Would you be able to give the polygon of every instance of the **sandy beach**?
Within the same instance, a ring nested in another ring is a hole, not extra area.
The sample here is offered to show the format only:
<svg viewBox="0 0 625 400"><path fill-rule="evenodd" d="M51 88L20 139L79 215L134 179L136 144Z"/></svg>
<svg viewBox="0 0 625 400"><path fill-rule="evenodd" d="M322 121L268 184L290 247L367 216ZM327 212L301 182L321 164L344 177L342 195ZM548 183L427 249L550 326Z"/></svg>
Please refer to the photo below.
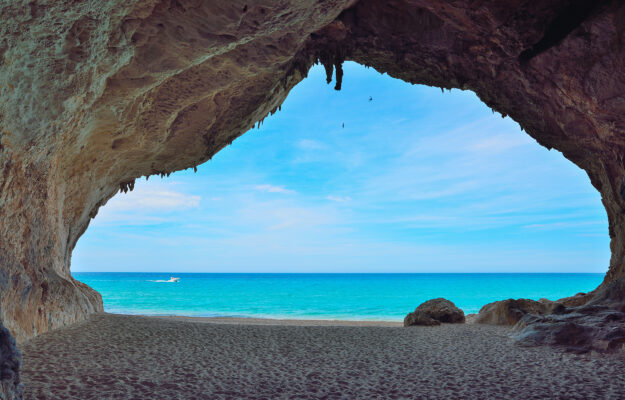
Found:
<svg viewBox="0 0 625 400"><path fill-rule="evenodd" d="M305 399L309 398L352 399L617 399L625 398L625 359L616 357L594 357L566 354L552 348L538 347L525 348L515 345L510 338L508 328L470 324L403 328L394 323L256 320L222 318L150 317L104 314L96 314L85 322L37 337L22 345L23 359L22 378L27 399Z"/></svg>

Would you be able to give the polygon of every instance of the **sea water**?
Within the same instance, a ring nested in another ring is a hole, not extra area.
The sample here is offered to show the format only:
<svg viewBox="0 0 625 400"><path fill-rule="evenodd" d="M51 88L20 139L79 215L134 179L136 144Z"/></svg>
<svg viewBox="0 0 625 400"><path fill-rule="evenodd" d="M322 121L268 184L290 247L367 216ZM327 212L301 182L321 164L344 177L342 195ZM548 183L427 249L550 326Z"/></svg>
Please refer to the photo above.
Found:
<svg viewBox="0 0 625 400"><path fill-rule="evenodd" d="M484 305L490 302L510 298L549 299L553 300L592 290L602 282L603 274L564 273L542 274L529 273L395 274L226 274L204 273L73 273L75 278L87 284L102 294L105 311L112 313L152 315L167 315L306 319L373 320L399 321L421 303L429 299L443 297L452 301L466 313L476 313ZM180 282L165 282L172 276L180 277Z"/></svg>

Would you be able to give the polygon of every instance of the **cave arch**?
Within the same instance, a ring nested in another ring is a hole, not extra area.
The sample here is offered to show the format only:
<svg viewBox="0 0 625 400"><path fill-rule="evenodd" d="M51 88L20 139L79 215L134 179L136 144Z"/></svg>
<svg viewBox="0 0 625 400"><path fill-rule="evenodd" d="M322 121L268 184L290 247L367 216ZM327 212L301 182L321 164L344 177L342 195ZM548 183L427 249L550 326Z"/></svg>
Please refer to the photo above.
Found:
<svg viewBox="0 0 625 400"><path fill-rule="evenodd" d="M540 147L509 118L493 113L472 92L411 85L351 62L346 62L343 89L335 92L333 82L324 86L324 67L316 64L289 94L280 111L238 139L202 166L174 173L168 178L153 177L137 180L134 191L115 196L100 211L72 252L72 275L80 281L79 271L192 272L383 272L462 272L463 268L476 272L567 272L590 267L604 277L609 261L607 223L598 195L584 173L557 152ZM581 213L574 220L599 220L595 239L579 236L588 229L556 227L562 213ZM591 287L581 286L574 292L545 293L540 297L555 299L594 289L598 284L596 276ZM103 295L105 310L111 305L97 283L86 277L83 281ZM386 240L406 246L394 256ZM350 229L354 234L338 233L336 229ZM583 205L576 200L581 189ZM519 297L520 293L509 292L506 296ZM571 244L561 248L563 240Z"/></svg>
<svg viewBox="0 0 625 400"><path fill-rule="evenodd" d="M472 90L490 107L514 119L543 146L560 150L564 156L586 171L600 194L608 215L612 256L608 273L599 289L578 302L599 301L612 304L625 296L625 194L623 156L625 152L625 86L624 31L625 4L606 0L576 20L565 18L569 1L559 0L544 2L487 0L477 7L466 1L443 3L431 0L393 0L388 2L333 0L316 3L266 1L259 4L167 0L147 2L137 0L124 2L36 5L4 4L0 9L2 41L0 45L0 130L0 259L3 321L19 341L78 320L103 309L99 294L71 278L69 264L73 247L101 206L119 190L131 189L136 178L197 166L279 107L290 89L302 79L315 60L339 70L343 60L352 60L411 83Z"/></svg>

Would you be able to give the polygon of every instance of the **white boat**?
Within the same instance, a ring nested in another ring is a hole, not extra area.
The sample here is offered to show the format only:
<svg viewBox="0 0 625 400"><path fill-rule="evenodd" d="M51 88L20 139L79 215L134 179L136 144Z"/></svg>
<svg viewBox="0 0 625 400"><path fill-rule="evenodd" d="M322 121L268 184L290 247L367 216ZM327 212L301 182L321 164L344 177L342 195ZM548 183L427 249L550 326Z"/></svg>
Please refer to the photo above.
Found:
<svg viewBox="0 0 625 400"><path fill-rule="evenodd" d="M170 277L170 279L166 282L179 282L180 280L180 278L178 277Z"/></svg>

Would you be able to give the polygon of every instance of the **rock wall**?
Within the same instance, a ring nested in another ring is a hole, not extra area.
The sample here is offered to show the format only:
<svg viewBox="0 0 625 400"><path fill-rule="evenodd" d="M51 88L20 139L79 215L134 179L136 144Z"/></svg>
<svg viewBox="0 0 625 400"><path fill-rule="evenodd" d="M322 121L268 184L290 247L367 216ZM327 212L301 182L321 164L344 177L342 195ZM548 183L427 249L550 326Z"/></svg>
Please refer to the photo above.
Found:
<svg viewBox="0 0 625 400"><path fill-rule="evenodd" d="M2 295L2 319L19 341L78 320L103 309L100 295L70 276L71 251L101 206L119 190L132 190L135 179L198 166L279 107L291 88L304 78L312 63L320 59L340 89L341 62L351 59L411 83L472 90L490 107L514 119L542 145L559 151L587 172L593 185L600 191L609 217L612 257L603 287L625 277L625 74L625 4L619 1L521 0L386 0L308 0L221 1L183 0L44 0L30 1L16 0L0 4L0 288Z"/></svg>
<svg viewBox="0 0 625 400"><path fill-rule="evenodd" d="M205 161L281 104L290 89L303 77L292 69L291 61L312 32L330 23L350 3L346 1L267 1L263 3L238 1L90 1L76 2L51 0L32 2L13 1L0 4L0 194L0 273L2 297L2 319L19 341L81 319L90 313L103 310L100 295L70 276L71 251L100 206L118 191L132 189L135 178L193 167Z"/></svg>

